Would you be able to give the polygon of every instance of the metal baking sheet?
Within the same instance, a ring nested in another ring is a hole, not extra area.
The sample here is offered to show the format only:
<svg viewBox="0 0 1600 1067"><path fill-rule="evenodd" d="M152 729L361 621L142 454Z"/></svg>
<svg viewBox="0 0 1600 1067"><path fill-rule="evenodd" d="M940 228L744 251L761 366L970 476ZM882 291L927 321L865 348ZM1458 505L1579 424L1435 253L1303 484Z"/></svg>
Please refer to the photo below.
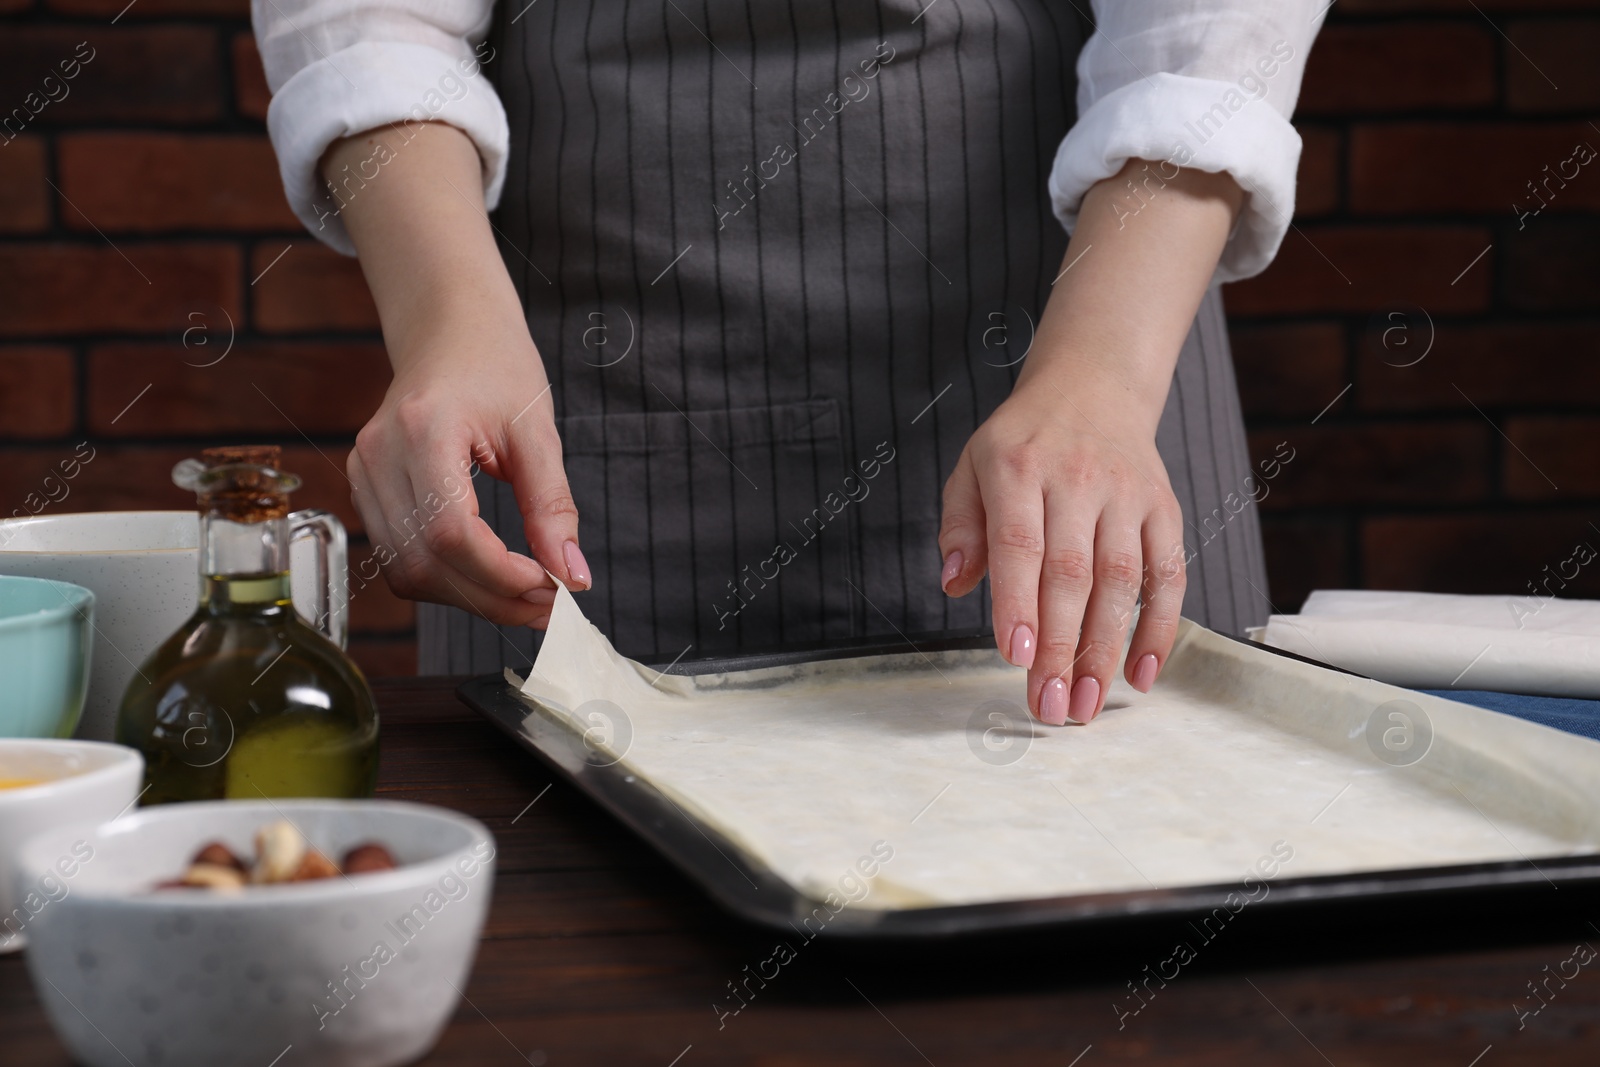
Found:
<svg viewBox="0 0 1600 1067"><path fill-rule="evenodd" d="M486 676L463 683L457 695L639 835L726 909L745 920L777 929L794 930L818 912L819 901L796 888L711 824L694 816L607 751L589 741L560 714L523 695L502 676ZM1070 926L1139 916L1205 916L1239 908L1240 881L941 906L821 911L828 921L813 926L829 938L921 938ZM1357 903L1448 894L1464 904L1479 896L1503 908L1507 897L1549 892L1552 886L1600 885L1599 848L1578 854L1463 864L1273 878L1265 896L1249 897L1253 908ZM677 663L672 674L726 675L852 658L862 670L885 658L904 657L906 644L869 644ZM921 655L993 647L992 638L981 636L915 642ZM1251 649L1299 663L1315 662L1250 645Z"/></svg>

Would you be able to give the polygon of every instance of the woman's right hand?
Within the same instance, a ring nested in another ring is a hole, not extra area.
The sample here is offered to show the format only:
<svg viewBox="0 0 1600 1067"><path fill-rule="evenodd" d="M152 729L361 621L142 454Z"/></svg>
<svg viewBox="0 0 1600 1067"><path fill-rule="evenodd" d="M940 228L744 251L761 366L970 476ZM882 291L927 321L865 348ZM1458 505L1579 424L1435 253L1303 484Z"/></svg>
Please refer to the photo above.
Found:
<svg viewBox="0 0 1600 1067"><path fill-rule="evenodd" d="M455 605L499 624L546 626L556 592L551 574L579 590L593 583L578 543L578 517L566 478L548 382L483 209L478 154L469 139L454 127L423 123L404 141L388 128L349 138L331 147L322 168L330 177L386 151L381 169L352 193L341 211L379 310L394 377L382 404L358 435L346 465L353 497L390 588L403 597ZM512 485L534 558L511 552L480 515L470 476L475 466Z"/></svg>
<svg viewBox="0 0 1600 1067"><path fill-rule="evenodd" d="M556 590L548 575L553 572L574 588L588 588L592 579L577 542L578 517L565 476L549 391L538 355L523 328L520 342L479 318L453 326L443 321L427 352L404 361L379 409L358 435L346 464L355 502L374 546L385 545L393 556L382 570L391 589L402 597L455 605L499 624L546 626ZM514 488L534 558L511 552L481 516L469 475L474 465Z"/></svg>

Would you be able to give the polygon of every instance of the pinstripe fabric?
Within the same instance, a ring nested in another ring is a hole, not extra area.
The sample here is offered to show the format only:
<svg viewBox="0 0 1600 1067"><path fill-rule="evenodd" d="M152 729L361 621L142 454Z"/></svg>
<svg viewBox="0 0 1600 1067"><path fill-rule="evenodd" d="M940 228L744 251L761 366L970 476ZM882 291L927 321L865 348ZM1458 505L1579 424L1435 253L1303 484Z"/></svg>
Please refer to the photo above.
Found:
<svg viewBox="0 0 1600 1067"><path fill-rule="evenodd" d="M512 128L512 165L496 227L547 366L595 589L578 600L624 653L647 658L987 626L987 592L951 602L938 589L940 487L970 433L1006 397L1066 243L1045 194L1048 165L1073 116L1073 66L1083 27L1047 0L956 0L865 3L837 0L552 0L501 8L496 68ZM1158 440L1187 517L1209 515L1249 471L1220 302L1211 293L1185 345ZM1258 523L1249 509L1207 544L1196 531L1186 615L1232 632L1266 614ZM422 670L467 673L528 666L537 638L426 604L418 615ZM515 549L527 549L510 489L483 481L484 514Z"/></svg>

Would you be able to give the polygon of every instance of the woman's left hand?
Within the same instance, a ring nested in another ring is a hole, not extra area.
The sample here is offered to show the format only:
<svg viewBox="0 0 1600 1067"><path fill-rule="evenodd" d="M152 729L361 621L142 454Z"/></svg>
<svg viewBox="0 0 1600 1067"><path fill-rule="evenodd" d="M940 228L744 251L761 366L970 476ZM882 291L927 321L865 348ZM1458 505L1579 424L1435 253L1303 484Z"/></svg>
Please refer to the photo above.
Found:
<svg viewBox="0 0 1600 1067"><path fill-rule="evenodd" d="M1100 711L1141 592L1144 603L1127 657L1126 678L1138 689L1148 692L1175 639L1185 585L1181 512L1154 444L1154 430L1127 408L1070 395L1062 384L1039 375L1019 386L970 439L946 485L939 545L945 564L941 580L947 595L963 596L990 574L996 644L1011 663L1028 669L1028 707L1045 723L1088 722Z"/></svg>
<svg viewBox="0 0 1600 1067"><path fill-rule="evenodd" d="M1185 585L1182 515L1154 443L1180 351L1243 200L1231 177L1133 159L1117 175L1092 186L1080 205L1077 225L1014 392L971 437L946 485L940 542L945 593L962 596L990 574L996 642L1008 661L1028 669L1028 707L1046 723L1089 722L1101 710L1140 593L1145 600L1127 657L1126 679L1141 691L1150 690L1175 640Z"/></svg>

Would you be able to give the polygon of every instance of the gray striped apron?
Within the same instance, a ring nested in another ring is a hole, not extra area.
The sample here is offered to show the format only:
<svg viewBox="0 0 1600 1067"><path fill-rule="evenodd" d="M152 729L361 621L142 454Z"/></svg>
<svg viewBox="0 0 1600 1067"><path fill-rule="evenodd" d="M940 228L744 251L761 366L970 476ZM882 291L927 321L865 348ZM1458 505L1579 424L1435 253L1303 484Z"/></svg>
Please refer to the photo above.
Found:
<svg viewBox="0 0 1600 1067"><path fill-rule="evenodd" d="M940 489L971 433L1009 393L1066 246L1045 187L1055 150L1074 118L1075 61L1085 30L1071 6L1039 0L550 0L501 6L489 66L511 121L511 166L495 229L548 372L594 589L577 596L585 612L625 655L656 659L982 629L990 624L987 588L953 601L939 589ZM1186 341L1157 438L1192 539L1185 615L1228 633L1265 620L1266 586L1257 515L1222 508L1251 473L1219 297L1212 291ZM531 663L539 636L524 628L498 628L458 610L423 604L418 617L422 672L479 673ZM480 479L482 514L516 551L528 550L510 487Z"/></svg>

